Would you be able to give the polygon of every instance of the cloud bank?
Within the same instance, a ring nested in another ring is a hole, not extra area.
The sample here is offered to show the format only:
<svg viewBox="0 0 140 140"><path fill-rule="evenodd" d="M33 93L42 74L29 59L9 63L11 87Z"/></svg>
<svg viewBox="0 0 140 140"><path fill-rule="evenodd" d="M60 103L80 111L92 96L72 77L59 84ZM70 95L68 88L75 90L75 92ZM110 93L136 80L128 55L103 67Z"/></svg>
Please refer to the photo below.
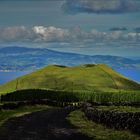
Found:
<svg viewBox="0 0 140 140"><path fill-rule="evenodd" d="M73 14L80 13L99 13L97 14L109 13L111 14L122 13L135 12L140 11L140 2L137 0L65 0L64 4L62 5L62 9L67 13Z"/></svg>
<svg viewBox="0 0 140 140"><path fill-rule="evenodd" d="M111 31L127 31L127 28L125 27L114 27L109 29Z"/></svg>
<svg viewBox="0 0 140 140"><path fill-rule="evenodd" d="M76 27L72 29L67 29L59 28L52 26L47 27L43 26L35 26L30 28L23 26L19 26L15 27L10 27L0 28L0 42L4 43L11 42L24 42L43 43L49 43L53 42L70 43L76 42L85 43L104 42L122 41L126 42L127 41L139 42L140 40L140 33L138 32L128 32L119 30L107 32L101 32L97 30L93 29L92 29L89 31L85 31L80 28L81 27Z"/></svg>

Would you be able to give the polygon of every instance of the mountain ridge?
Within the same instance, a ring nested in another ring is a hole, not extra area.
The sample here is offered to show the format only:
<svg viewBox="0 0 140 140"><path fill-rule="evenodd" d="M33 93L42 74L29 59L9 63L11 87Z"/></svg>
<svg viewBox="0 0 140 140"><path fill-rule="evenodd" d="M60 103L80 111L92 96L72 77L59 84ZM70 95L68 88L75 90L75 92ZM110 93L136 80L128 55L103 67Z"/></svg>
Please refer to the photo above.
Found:
<svg viewBox="0 0 140 140"><path fill-rule="evenodd" d="M69 66L73 66L82 64L95 63L93 64L103 63L108 65L113 68L140 68L140 60L131 60L133 59L118 56L104 55L87 55L72 53L55 51L55 50L40 48L30 48L24 47L11 46L11 47L0 48L0 59L1 60L0 65L0 70L33 70L38 69L44 66L51 64L64 65Z"/></svg>

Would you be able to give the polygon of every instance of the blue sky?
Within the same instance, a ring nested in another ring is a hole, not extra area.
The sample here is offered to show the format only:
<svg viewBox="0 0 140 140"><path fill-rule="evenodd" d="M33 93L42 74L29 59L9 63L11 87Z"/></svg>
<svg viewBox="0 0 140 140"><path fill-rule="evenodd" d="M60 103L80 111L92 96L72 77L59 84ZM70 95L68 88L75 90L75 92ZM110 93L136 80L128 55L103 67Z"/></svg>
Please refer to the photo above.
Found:
<svg viewBox="0 0 140 140"><path fill-rule="evenodd" d="M0 0L0 47L14 45L32 47L40 47L49 48L57 50L88 54L92 55L97 54L121 55L124 56L140 56L140 1L138 0ZM125 28L125 30L121 29Z"/></svg>

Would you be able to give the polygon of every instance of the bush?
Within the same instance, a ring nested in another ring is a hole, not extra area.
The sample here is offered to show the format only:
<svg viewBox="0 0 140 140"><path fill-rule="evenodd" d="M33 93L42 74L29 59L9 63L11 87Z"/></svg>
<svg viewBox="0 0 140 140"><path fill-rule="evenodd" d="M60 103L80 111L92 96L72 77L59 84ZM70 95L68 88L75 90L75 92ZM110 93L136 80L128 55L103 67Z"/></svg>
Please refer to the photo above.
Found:
<svg viewBox="0 0 140 140"><path fill-rule="evenodd" d="M105 92L81 91L74 92L62 91L45 90L37 89L29 89L27 90L23 90L17 91L10 93L4 94L6 95L1 95L1 100L2 102L9 101L28 101L45 99L52 100L58 102L85 102L100 103L105 104L111 102L109 103L122 104L130 104L128 103L138 104L139 106L140 100L140 92L130 92L132 91L126 92L122 92L124 91L118 92L114 92L116 93L110 92Z"/></svg>

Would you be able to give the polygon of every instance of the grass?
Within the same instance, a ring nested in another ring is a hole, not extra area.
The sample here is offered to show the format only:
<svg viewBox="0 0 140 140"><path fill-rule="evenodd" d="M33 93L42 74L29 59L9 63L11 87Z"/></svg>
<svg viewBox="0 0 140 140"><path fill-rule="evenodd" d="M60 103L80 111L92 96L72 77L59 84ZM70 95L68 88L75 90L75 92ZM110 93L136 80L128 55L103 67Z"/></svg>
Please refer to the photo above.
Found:
<svg viewBox="0 0 140 140"><path fill-rule="evenodd" d="M45 105L38 105L34 106L26 106L22 107L12 110L1 110L0 113L0 126L6 121L10 118L12 117L16 117L23 116L23 115L31 113L36 111L40 111L46 109L50 108L49 107Z"/></svg>
<svg viewBox="0 0 140 140"><path fill-rule="evenodd" d="M78 131L92 138L94 139L92 140L140 140L140 137L131 133L132 132L126 131L118 131L111 129L109 129L101 125L94 122L88 120L85 116L83 112L79 111L73 111L75 112L71 112L67 118L68 121L76 127L78 128Z"/></svg>
<svg viewBox="0 0 140 140"><path fill-rule="evenodd" d="M126 106L98 106L97 108L105 110L111 110L125 112L140 112L140 107L136 107Z"/></svg>
<svg viewBox="0 0 140 140"><path fill-rule="evenodd" d="M71 92L76 91L80 91L78 92L85 91L100 91L113 92L123 90L140 90L140 85L130 80L119 74L113 70L109 67L103 64L100 64L96 65L84 65L72 67L63 67L61 66L51 65L36 71L24 76L18 78L1 86L0 87L0 92L3 93L11 92L16 90L27 89L40 89L59 90L63 90Z"/></svg>
<svg viewBox="0 0 140 140"><path fill-rule="evenodd" d="M79 92L73 92L61 91L47 90L33 89L29 89L27 90L21 90L9 93L10 94L5 94L1 96L1 100L2 102L9 101L23 101L27 100L44 99L48 99L53 100L59 102L88 102L86 101L95 102L102 102L100 103L110 102L114 103L115 102L119 103L126 102L131 102L129 103L136 102L140 102L140 91L136 91L130 92L131 91L125 92L127 91L115 92L85 92L87 91Z"/></svg>
<svg viewBox="0 0 140 140"><path fill-rule="evenodd" d="M81 101L99 102L103 103L108 102L140 102L140 91L121 91L117 92L81 92L76 94L75 96Z"/></svg>

